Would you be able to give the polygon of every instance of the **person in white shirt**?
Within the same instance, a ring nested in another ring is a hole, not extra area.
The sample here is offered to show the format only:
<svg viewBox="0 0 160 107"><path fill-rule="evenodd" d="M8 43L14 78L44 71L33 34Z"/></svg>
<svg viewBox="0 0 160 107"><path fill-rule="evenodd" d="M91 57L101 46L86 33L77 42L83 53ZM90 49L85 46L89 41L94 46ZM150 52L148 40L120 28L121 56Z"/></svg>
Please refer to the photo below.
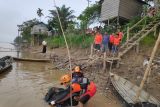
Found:
<svg viewBox="0 0 160 107"><path fill-rule="evenodd" d="M43 46L42 53L46 53L47 49L47 43L48 42L44 41L42 43Z"/></svg>

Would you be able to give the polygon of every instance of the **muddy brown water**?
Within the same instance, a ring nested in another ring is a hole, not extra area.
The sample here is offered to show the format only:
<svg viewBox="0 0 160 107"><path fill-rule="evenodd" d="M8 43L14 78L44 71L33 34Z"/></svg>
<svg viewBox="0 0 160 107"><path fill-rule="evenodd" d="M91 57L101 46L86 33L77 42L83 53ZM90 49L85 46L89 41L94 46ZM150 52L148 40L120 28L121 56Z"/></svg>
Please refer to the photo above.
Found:
<svg viewBox="0 0 160 107"><path fill-rule="evenodd" d="M49 70L47 69L53 66L53 65L49 63L45 63L27 62L13 62L13 64L12 68L5 72L1 74L0 75L0 107L50 107L49 105L45 103L43 99L49 87L56 86L58 87L59 85L59 79L61 75L65 74L65 72L63 71ZM110 104L114 101L108 100L101 94L97 92L95 96L91 99L85 107L121 107L117 104L112 105ZM0 52L0 57L7 55L16 56L17 56L17 53L15 52ZM15 47L10 44L3 44L1 42L0 46L2 47L9 48L13 48ZM1 50L5 50L3 49L1 48ZM21 55L23 54L22 52Z"/></svg>

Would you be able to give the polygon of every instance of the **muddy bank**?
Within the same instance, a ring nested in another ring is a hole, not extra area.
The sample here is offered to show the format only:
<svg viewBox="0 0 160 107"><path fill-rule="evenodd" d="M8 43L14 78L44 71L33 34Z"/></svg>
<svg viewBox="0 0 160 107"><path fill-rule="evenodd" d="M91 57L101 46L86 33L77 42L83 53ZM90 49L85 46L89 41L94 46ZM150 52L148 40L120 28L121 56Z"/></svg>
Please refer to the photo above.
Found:
<svg viewBox="0 0 160 107"><path fill-rule="evenodd" d="M70 50L71 54L72 67L74 67L76 65L81 65L83 70L82 71L86 77L87 77L95 82L98 88L98 91L104 95L106 99L108 105L114 107L120 107L124 106L123 102L119 100L117 94L111 85L110 86L108 71L109 73L109 63L107 67L108 67L106 71L103 71L102 69L103 65L101 60L98 60L94 61L88 60L90 53L90 49L72 49ZM141 65L143 65L144 58L147 54L149 56L152 50L152 47L148 48L141 48L140 53L138 54L136 54L134 50L131 51L126 54L127 55L123 57L121 61L120 68L116 69L118 68L113 67L112 72L113 72L121 76L138 85L139 85L143 77L145 68ZM50 50L45 54L40 54L40 57L51 58L54 65L54 67L47 69L60 69L65 71L69 71L68 56L66 48L59 48ZM151 74L149 80L145 85L144 89L152 95L159 100L160 100L160 94L159 96L160 88L160 70L156 68L153 68L151 72ZM160 56L158 51L157 56Z"/></svg>

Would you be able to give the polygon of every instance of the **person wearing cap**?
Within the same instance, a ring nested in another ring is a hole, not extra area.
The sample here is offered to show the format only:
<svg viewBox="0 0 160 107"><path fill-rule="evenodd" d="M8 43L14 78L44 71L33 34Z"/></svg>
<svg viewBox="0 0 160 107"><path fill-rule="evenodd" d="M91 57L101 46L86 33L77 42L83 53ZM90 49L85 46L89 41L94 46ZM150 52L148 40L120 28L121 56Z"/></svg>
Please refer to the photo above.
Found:
<svg viewBox="0 0 160 107"><path fill-rule="evenodd" d="M82 91L81 89L81 94L85 93L87 89L87 87L89 83L89 79L85 77L84 76L82 72L81 66L75 66L72 74L72 83L76 83L80 84Z"/></svg>
<svg viewBox="0 0 160 107"><path fill-rule="evenodd" d="M72 77L72 82L78 82L80 78L83 78L84 76L82 72L80 71L82 70L80 66L75 66L73 70Z"/></svg>
<svg viewBox="0 0 160 107"><path fill-rule="evenodd" d="M80 96L76 96L76 100L80 101L79 102L79 106L82 107L84 107L82 106L88 102L90 98L94 96L96 92L96 86L93 81L90 82L88 78L84 77L83 72L82 74L81 69L82 71L81 66L75 66L72 74L72 83L76 83L80 84L81 88Z"/></svg>
<svg viewBox="0 0 160 107"><path fill-rule="evenodd" d="M60 78L61 83L60 81L60 84L65 86L66 88L64 89L60 88L60 91L57 93L55 94L53 91L51 95L47 95L50 97L46 97L49 99L46 99L46 103L47 102L51 105L56 105L56 106L58 105L62 105L66 106L71 105L75 106L78 105L78 101L73 97L79 96L79 94L81 90L81 86L77 83L71 83L70 85L71 80L71 76L68 74L65 75ZM70 99L71 100L72 99L72 105L71 103ZM72 94L72 98L69 97L71 97L71 96ZM54 91L56 90L51 90Z"/></svg>

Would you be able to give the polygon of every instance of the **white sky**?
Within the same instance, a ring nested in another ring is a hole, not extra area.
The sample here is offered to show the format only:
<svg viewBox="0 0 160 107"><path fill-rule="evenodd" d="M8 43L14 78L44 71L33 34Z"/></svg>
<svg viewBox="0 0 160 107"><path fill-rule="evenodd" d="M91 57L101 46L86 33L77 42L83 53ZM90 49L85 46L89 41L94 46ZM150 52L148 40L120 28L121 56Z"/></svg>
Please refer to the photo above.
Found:
<svg viewBox="0 0 160 107"><path fill-rule="evenodd" d="M13 41L16 36L18 35L17 26L18 24L22 24L22 22L26 21L31 19L38 18L37 14L36 13L38 8L44 9L43 10L43 12L44 16L41 20L46 22L47 18L46 20L45 16L48 16L49 14L48 10L50 10L54 9L53 0L0 0L0 42L9 42ZM71 9L75 11L74 15L78 16L87 6L88 4L87 0L56 0L56 4L59 6L62 6L64 3L66 6L67 7L71 7ZM97 0L90 0L92 5L95 1L99 1Z"/></svg>

